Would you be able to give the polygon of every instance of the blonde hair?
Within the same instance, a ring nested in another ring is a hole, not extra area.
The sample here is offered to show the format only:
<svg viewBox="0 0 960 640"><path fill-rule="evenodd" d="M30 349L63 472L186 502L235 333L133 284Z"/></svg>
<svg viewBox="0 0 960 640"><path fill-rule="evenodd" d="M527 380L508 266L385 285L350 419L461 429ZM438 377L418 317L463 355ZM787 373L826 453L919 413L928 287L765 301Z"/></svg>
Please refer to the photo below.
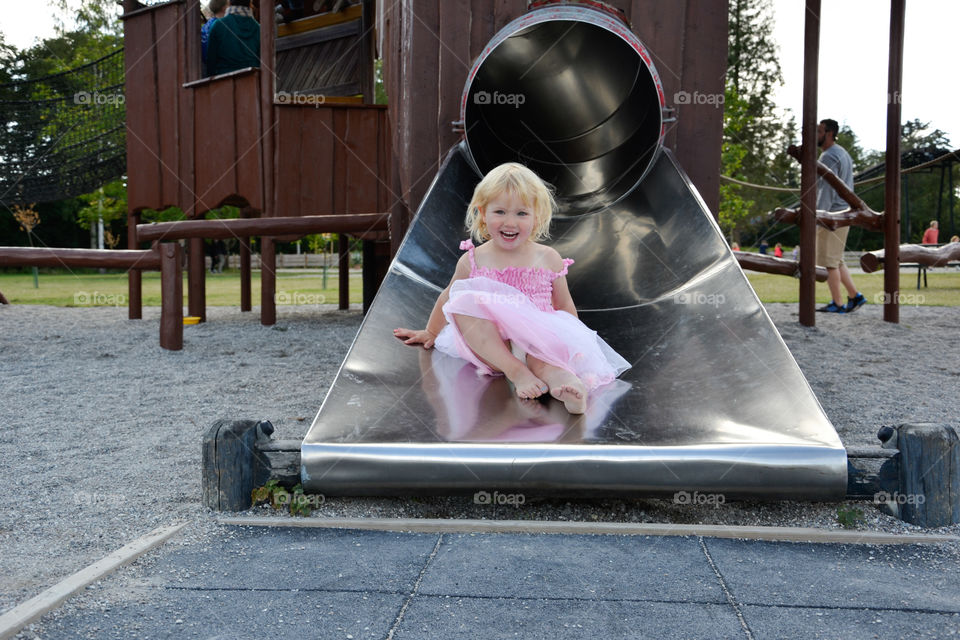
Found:
<svg viewBox="0 0 960 640"><path fill-rule="evenodd" d="M549 227L553 214L557 208L552 189L534 172L522 164L512 162L502 164L489 171L476 187L467 211L466 226L472 237L480 243L490 238L484 219L483 210L495 197L505 192L511 192L518 196L525 206L530 208L535 220L530 239L537 241L549 238Z"/></svg>

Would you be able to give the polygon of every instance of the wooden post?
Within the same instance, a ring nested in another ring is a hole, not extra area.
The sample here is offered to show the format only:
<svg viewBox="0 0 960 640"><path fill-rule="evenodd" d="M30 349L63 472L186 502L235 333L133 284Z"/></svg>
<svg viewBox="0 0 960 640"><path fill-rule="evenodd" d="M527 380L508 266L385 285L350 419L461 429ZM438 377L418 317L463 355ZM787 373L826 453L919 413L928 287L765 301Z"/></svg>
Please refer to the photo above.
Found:
<svg viewBox="0 0 960 640"><path fill-rule="evenodd" d="M188 282L189 286L188 299L189 315L200 317L200 322L205 322L205 247L203 238L190 238L189 243Z"/></svg>
<svg viewBox="0 0 960 640"><path fill-rule="evenodd" d="M128 272L128 318L132 320L137 319L142 319L142 272L138 269L130 269ZM141 216L139 212L128 212L128 249L133 250L138 250L137 229Z"/></svg>
<svg viewBox="0 0 960 640"><path fill-rule="evenodd" d="M887 141L885 167L884 247L885 251L884 288L885 295L884 321L899 323L899 282L900 202L901 185L900 178L901 95L905 4L905 0L891 0L890 31L888 78Z"/></svg>
<svg viewBox="0 0 960 640"><path fill-rule="evenodd" d="M815 269L817 175L816 170L817 108L820 0L806 0L804 43L804 74L802 124L801 175L800 268L799 307L799 322L805 326L815 326Z"/></svg>
<svg viewBox="0 0 960 640"><path fill-rule="evenodd" d="M269 478L264 456L258 451L257 442L268 441L275 428L269 421L240 420L236 421L222 420L214 423L203 438L202 447L202 502L204 506L217 511L237 511L247 509L251 506L251 493L253 489L266 483Z"/></svg>
<svg viewBox="0 0 960 640"><path fill-rule="evenodd" d="M239 237L240 245L239 251L240 263L241 289L241 312L248 312L252 310L251 271L251 254L249 241L249 237Z"/></svg>
<svg viewBox="0 0 960 640"><path fill-rule="evenodd" d="M960 523L960 439L953 425L922 423L900 425L897 430L897 447L900 452L900 493L885 496L890 507L899 508L899 517L907 522L926 527L937 527Z"/></svg>
<svg viewBox="0 0 960 640"><path fill-rule="evenodd" d="M349 246L349 237L345 234L338 234L338 258L339 280L339 302L338 306L339 310L345 310L349 308L349 267L350 263Z"/></svg>
<svg viewBox="0 0 960 640"><path fill-rule="evenodd" d="M376 247L374 241L362 240L362 310L365 315L375 296L377 290L376 275Z"/></svg>
<svg viewBox="0 0 960 640"><path fill-rule="evenodd" d="M179 243L174 242L160 244L161 294L160 346L165 349L175 351L183 349L183 303L182 260L181 249Z"/></svg>
<svg viewBox="0 0 960 640"><path fill-rule="evenodd" d="M261 237L261 257L260 261L261 285L261 324L265 326L273 326L276 322L276 306L275 302L276 284L276 262L275 243L273 237Z"/></svg>

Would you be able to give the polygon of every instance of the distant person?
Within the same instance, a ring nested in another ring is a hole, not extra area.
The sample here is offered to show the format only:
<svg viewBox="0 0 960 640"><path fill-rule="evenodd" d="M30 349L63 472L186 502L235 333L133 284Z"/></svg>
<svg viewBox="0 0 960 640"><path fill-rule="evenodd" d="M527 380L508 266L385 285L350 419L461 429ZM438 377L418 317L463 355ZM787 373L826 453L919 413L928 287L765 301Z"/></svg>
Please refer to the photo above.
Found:
<svg viewBox="0 0 960 640"><path fill-rule="evenodd" d="M218 75L250 67L260 67L260 26L253 16L249 0L231 0L224 16L213 24L210 30L207 51L207 76Z"/></svg>
<svg viewBox="0 0 960 640"><path fill-rule="evenodd" d="M955 243L960 242L960 236L955 235L950 238L950 243Z"/></svg>
<svg viewBox="0 0 960 640"><path fill-rule="evenodd" d="M827 282L832 299L828 304L817 311L839 313L851 313L866 303L866 298L857 289L843 260L843 255L849 227L845 226L832 231L818 225L816 229L816 264L827 269ZM834 119L823 119L818 126L817 145L823 149L819 160L831 170L849 189L853 190L853 171L852 160L848 152L835 141L840 127ZM823 177L818 177L817 211L835 212L848 209L849 205ZM841 283L846 289L848 294L847 303L842 302Z"/></svg>
<svg viewBox="0 0 960 640"><path fill-rule="evenodd" d="M760 242L759 249L759 254L764 255L766 255L769 246L767 242L765 240Z"/></svg>
<svg viewBox="0 0 960 640"><path fill-rule="evenodd" d="M774 251L774 256L778 258L782 258L783 256L783 251L781 243L777 243L775 246Z"/></svg>
<svg viewBox="0 0 960 640"><path fill-rule="evenodd" d="M930 224L929 228L924 232L921 243L925 245L934 245L938 244L938 236L939 232L938 228L939 224L935 219Z"/></svg>
<svg viewBox="0 0 960 640"><path fill-rule="evenodd" d="M794 261L799 261L799 257L800 249L799 245L795 245L793 249L791 254Z"/></svg>
<svg viewBox="0 0 960 640"><path fill-rule="evenodd" d="M226 260L227 250L225 242L221 239L218 239L213 242L212 251L211 273L222 273L224 264Z"/></svg>
<svg viewBox="0 0 960 640"><path fill-rule="evenodd" d="M740 245L736 242L735 242L731 245L731 249L734 251L739 251L741 250Z"/></svg>
<svg viewBox="0 0 960 640"><path fill-rule="evenodd" d="M225 15L227 7L227 0L210 0L207 6L207 11L210 16L206 23L201 27L201 38L202 60L206 69L207 54L207 50L209 38L209 33L214 23Z"/></svg>

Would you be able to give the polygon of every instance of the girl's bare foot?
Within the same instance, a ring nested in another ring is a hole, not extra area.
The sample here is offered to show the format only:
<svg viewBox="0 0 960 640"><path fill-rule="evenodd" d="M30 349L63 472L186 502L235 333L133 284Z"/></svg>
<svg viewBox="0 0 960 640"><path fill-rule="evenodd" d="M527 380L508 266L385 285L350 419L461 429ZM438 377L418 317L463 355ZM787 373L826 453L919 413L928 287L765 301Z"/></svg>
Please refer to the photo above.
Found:
<svg viewBox="0 0 960 640"><path fill-rule="evenodd" d="M586 408L587 394L585 386L577 376L566 370L540 361L535 368L543 380L547 382L552 396L563 403L568 412L572 414L583 414Z"/></svg>
<svg viewBox="0 0 960 640"><path fill-rule="evenodd" d="M526 399L536 398L547 392L549 388L548 384L543 381L532 373L528 368L525 366L510 374L505 374L515 388L516 395L521 398Z"/></svg>

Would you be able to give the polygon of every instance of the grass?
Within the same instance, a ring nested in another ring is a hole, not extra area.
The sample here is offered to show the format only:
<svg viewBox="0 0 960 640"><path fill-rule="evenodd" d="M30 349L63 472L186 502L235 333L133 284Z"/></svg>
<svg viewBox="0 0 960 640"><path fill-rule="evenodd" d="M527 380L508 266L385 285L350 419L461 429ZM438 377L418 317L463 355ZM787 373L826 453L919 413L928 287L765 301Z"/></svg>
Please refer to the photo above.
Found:
<svg viewBox="0 0 960 640"><path fill-rule="evenodd" d="M34 289L32 276L29 272L20 274L0 274L0 290L12 304L37 304L67 307L76 306L126 306L128 293L127 277L125 273L69 273L58 271L39 274L39 289ZM277 273L276 296L277 304L313 305L327 303L336 304L339 298L337 274L335 270L328 272L327 287L323 288L323 275L318 271L303 271L291 272L286 270ZM206 306L240 306L240 282L239 271L229 271L221 274L206 273ZM143 272L142 297L144 306L159 306L161 301L159 272ZM362 289L359 271L351 271L350 303L362 303ZM258 271L253 271L251 281L252 305L260 305L260 279ZM185 305L188 298L188 285L185 273L183 289Z"/></svg>
<svg viewBox="0 0 960 640"><path fill-rule="evenodd" d="M122 273L72 273L58 272L40 273L40 289L33 289L32 274L0 273L0 290L13 304L39 304L59 306L126 306L128 292L126 275ZM337 302L338 296L336 271L330 271L326 289L319 271L284 271L278 273L276 290L278 304L311 305ZM928 287L917 290L915 270L901 271L901 305L960 306L960 271L953 269L928 270ZM747 272L748 279L763 302L797 303L799 280L786 276ZM226 274L206 274L206 298L208 306L240 306L240 280L238 271L228 271ZM857 274L853 279L871 304L883 303L883 273ZM143 303L147 306L160 306L159 272L143 272ZM350 303L362 303L362 291L359 271L351 271ZM260 294L259 272L254 271L252 278L252 303L259 306ZM817 300L826 303L829 298L826 283L817 283ZM188 288L184 277L184 297L186 302Z"/></svg>
<svg viewBox="0 0 960 640"><path fill-rule="evenodd" d="M928 287L916 289L916 269L906 269L900 272L900 304L911 306L960 306L960 271L952 268L948 269L942 268L927 272ZM760 299L765 303L775 302L798 303L799 280L786 276L749 272L745 272ZM870 304L882 304L884 300L883 271L870 274L853 274L853 280ZM816 284L816 300L825 304L829 301L830 297L826 282Z"/></svg>

